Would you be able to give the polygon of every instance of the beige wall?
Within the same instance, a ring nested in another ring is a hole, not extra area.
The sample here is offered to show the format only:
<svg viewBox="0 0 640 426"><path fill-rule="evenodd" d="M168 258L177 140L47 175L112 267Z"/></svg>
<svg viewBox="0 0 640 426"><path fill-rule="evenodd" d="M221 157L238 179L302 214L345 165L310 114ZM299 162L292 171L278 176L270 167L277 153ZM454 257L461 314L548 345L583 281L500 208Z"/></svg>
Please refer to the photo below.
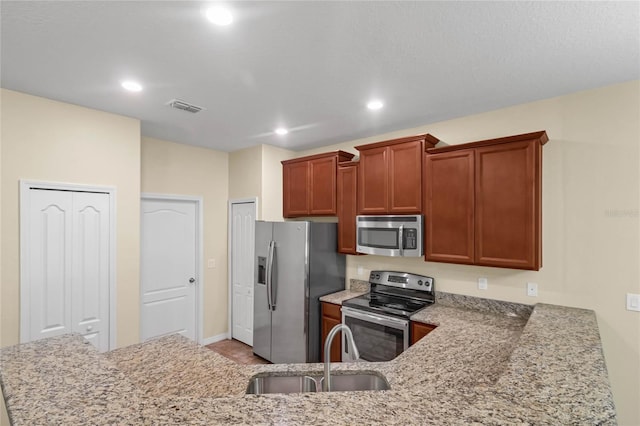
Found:
<svg viewBox="0 0 640 426"><path fill-rule="evenodd" d="M261 145L229 153L229 199L236 199L258 197L258 220L274 221L283 220L282 213L282 170L272 166L297 155L292 151L268 145Z"/></svg>
<svg viewBox="0 0 640 426"><path fill-rule="evenodd" d="M262 145L240 150L229 153L229 199L234 199L258 197L260 204L262 195L261 191L262 179Z"/></svg>
<svg viewBox="0 0 640 426"><path fill-rule="evenodd" d="M139 187L140 165L140 124L138 120L1 89L2 114L1 119L1 173L2 197L1 216L2 242L1 261L2 265L0 289L1 310L0 347L19 343L19 179L112 186L116 188L117 230L116 239L117 291L117 346L124 346L138 342L139 305Z"/></svg>
<svg viewBox="0 0 640 426"><path fill-rule="evenodd" d="M219 335L227 332L227 299L228 295L227 266L227 223L229 180L229 155L224 152L174 143L151 138L142 137L141 154L141 192L198 196L203 198L203 264L204 278L201 282L203 286L203 337L207 338ZM207 268L207 259L215 259L216 268Z"/></svg>
<svg viewBox="0 0 640 426"><path fill-rule="evenodd" d="M405 270L435 277L437 290L530 304L548 303L593 309L597 315L620 424L640 425L640 313L625 310L625 293L640 293L640 229L639 225L640 189L640 82L630 82L433 124L297 153L301 156L339 149L355 152L352 146L427 132L450 144L455 144L546 129L550 139L543 149L543 269L537 272L425 262L420 259L401 259L373 256L348 256L346 277L366 279L371 269ZM538 282L538 298L526 297L526 282ZM478 277L488 277L488 291L477 290ZM364 274L357 275L357 266L363 266ZM273 162L270 167L280 170L280 165Z"/></svg>
<svg viewBox="0 0 640 426"><path fill-rule="evenodd" d="M279 221L283 220L282 212L283 208L282 201L283 191L282 169L272 167L273 164L281 164L280 162L294 157L296 153L292 151L268 145L262 145L262 187L261 219L268 221Z"/></svg>

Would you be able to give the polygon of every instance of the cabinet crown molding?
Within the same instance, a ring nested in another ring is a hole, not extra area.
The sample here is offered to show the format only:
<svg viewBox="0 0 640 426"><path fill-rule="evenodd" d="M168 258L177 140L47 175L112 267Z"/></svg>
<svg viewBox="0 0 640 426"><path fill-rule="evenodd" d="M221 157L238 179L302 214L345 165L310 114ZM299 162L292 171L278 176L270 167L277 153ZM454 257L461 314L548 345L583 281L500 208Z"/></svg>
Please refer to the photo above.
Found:
<svg viewBox="0 0 640 426"><path fill-rule="evenodd" d="M418 141L424 142L425 147L434 147L440 140L432 135L427 133L422 135L412 136L395 139L368 144L356 146L354 147L359 151L373 149L381 147L409 142Z"/></svg>
<svg viewBox="0 0 640 426"><path fill-rule="evenodd" d="M338 162L349 161L356 155L345 151L339 150L338 151L334 151L296 158L282 161L281 162L283 165L306 161L318 159L322 158L338 156Z"/></svg>
<svg viewBox="0 0 640 426"><path fill-rule="evenodd" d="M541 146L545 144L549 139L545 130L534 132L485 140L441 147L425 147L425 151L429 154L433 154L453 151L472 148L501 144L523 141L530 141L535 140L539 141Z"/></svg>

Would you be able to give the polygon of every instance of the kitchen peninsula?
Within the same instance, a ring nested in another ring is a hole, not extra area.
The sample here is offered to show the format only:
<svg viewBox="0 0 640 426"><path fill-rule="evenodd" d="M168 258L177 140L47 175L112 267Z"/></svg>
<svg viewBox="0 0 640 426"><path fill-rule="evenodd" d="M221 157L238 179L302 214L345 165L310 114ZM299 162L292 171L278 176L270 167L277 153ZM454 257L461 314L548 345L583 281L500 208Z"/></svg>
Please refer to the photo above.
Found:
<svg viewBox="0 0 640 426"><path fill-rule="evenodd" d="M0 353L0 378L7 408L14 425L53 424L347 424L449 424L462 423L503 424L616 424L616 416L606 370L595 313L589 310L542 304L533 306L494 303L478 310L466 302L472 298L451 296L416 314L412 320L438 325L435 330L391 362L331 364L336 375L356 369L377 372L386 377L392 389L387 391L244 395L250 376L261 373L291 374L302 371L322 372L322 364L239 365L178 335L170 336L100 354L79 335L66 335L2 349Z"/></svg>

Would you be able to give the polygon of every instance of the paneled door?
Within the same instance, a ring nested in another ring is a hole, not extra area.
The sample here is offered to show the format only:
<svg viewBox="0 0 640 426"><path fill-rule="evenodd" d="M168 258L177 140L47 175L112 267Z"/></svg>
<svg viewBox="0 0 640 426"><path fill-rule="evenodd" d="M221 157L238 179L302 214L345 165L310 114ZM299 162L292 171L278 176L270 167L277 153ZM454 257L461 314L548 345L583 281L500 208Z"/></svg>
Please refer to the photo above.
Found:
<svg viewBox="0 0 640 426"><path fill-rule="evenodd" d="M179 333L193 340L197 340L198 306L197 301L198 271L198 210L196 201L176 199L143 198L141 205L141 341L169 334Z"/></svg>
<svg viewBox="0 0 640 426"><path fill-rule="evenodd" d="M474 253L474 208L475 198L474 163L474 150L470 149L435 154L429 154L425 155L425 251L425 261L460 263L465 264L473 264L475 260Z"/></svg>
<svg viewBox="0 0 640 426"><path fill-rule="evenodd" d="M22 222L21 287L21 341L26 342L73 332L81 334L102 352L108 350L110 343L110 249L111 240L110 193L86 191L59 190L34 187L23 187L21 209Z"/></svg>
<svg viewBox="0 0 640 426"><path fill-rule="evenodd" d="M109 305L109 202L107 194L89 193L74 193L72 217L73 228L72 255L72 284L71 298L73 331L83 334L85 338L105 352L109 346L109 327L108 323Z"/></svg>
<svg viewBox="0 0 640 426"><path fill-rule="evenodd" d="M232 218L231 243L232 315L231 337L253 347L253 311L255 233L255 202L231 202L231 214Z"/></svg>

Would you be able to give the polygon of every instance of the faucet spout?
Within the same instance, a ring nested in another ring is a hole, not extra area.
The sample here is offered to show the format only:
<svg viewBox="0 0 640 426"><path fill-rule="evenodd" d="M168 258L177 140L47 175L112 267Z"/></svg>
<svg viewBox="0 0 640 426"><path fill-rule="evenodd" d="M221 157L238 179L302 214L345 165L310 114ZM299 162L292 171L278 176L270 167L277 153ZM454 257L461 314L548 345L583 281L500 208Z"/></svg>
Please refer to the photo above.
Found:
<svg viewBox="0 0 640 426"><path fill-rule="evenodd" d="M354 361L358 360L360 356L350 329L346 324L338 324L329 332L325 341L324 350L325 357L324 362L324 372L323 391L329 391L331 388L330 363L330 348L333 340L336 334L341 331L344 331L349 350L348 351L351 355L352 360Z"/></svg>

